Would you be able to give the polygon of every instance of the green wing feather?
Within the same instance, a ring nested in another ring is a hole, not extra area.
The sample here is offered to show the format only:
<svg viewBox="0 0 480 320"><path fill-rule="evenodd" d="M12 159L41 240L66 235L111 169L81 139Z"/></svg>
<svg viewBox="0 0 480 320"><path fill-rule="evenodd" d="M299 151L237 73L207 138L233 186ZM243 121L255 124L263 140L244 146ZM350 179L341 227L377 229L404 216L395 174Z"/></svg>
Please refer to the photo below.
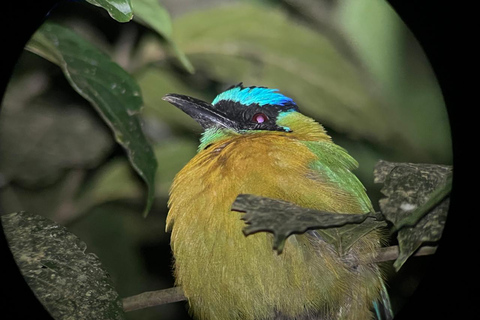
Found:
<svg viewBox="0 0 480 320"><path fill-rule="evenodd" d="M348 154L346 150L339 146L329 141L322 141L320 142L304 142L307 147L317 156L317 160L311 163L311 168L320 175L327 177L331 183L335 184L337 187L347 191L357 198L364 211L374 211L371 202L366 193L363 185L355 175L351 171L358 168L358 162ZM388 320L393 319L393 313L387 290L381 278L381 285L382 285L380 297L377 301L373 301L373 306L377 320Z"/></svg>
<svg viewBox="0 0 480 320"><path fill-rule="evenodd" d="M368 197L365 188L358 178L350 171L358 168L358 163L346 150L330 141L305 141L304 144L317 156L317 160L313 161L310 165L313 171L322 176L326 176L330 183L334 184L339 188L348 192L358 200L363 212L370 212L374 210Z"/></svg>
<svg viewBox="0 0 480 320"><path fill-rule="evenodd" d="M380 298L378 300L373 302L376 319L377 320L391 320L394 318L394 314L392 309L391 304L387 290L383 281L382 279L382 286Z"/></svg>

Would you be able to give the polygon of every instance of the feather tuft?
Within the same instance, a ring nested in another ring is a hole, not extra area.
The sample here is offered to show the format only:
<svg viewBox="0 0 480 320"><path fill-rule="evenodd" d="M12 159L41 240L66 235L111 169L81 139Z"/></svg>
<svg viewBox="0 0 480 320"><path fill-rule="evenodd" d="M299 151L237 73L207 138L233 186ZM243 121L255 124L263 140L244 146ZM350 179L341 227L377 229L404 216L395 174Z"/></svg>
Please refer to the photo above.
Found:
<svg viewBox="0 0 480 320"><path fill-rule="evenodd" d="M280 93L278 89L272 89L264 87L258 87L254 86L248 87L243 87L242 83L241 83L221 93L213 100L212 105L215 105L221 101L230 101L239 103L246 106L256 104L260 106L269 105L276 105L285 106L289 105L296 106L295 102L290 98Z"/></svg>

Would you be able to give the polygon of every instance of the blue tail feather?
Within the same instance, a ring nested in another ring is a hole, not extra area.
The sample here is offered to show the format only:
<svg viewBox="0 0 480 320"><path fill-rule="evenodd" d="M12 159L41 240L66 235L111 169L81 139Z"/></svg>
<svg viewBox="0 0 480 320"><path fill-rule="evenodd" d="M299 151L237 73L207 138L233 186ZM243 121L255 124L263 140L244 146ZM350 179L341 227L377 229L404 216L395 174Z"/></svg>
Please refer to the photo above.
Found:
<svg viewBox="0 0 480 320"><path fill-rule="evenodd" d="M375 311L376 319L379 320L392 320L394 316L389 297L388 293L385 286L384 282L382 280L382 286L380 299L376 301L373 301L373 306Z"/></svg>

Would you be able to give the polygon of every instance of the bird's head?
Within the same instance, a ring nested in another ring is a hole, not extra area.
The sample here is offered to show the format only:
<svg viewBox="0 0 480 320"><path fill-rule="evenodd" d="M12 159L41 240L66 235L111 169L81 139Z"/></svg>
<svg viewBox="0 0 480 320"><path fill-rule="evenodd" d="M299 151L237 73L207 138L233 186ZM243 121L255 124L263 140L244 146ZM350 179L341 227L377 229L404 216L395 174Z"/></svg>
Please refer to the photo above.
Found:
<svg viewBox="0 0 480 320"><path fill-rule="evenodd" d="M304 140L329 139L322 126L317 123L312 119L301 114L295 102L290 98L282 94L276 89L255 86L245 87L240 83L221 93L210 103L188 96L176 94L167 94L162 98L179 108L199 123L205 130L202 142L212 142L233 135L238 135L260 133L279 133L300 136L305 135Z"/></svg>

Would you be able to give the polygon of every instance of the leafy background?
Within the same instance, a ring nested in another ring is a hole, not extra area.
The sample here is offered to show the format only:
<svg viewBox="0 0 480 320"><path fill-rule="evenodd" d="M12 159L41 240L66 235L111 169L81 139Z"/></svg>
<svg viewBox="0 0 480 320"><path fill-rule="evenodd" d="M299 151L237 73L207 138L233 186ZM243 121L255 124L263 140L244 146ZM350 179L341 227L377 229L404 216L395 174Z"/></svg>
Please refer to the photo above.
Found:
<svg viewBox="0 0 480 320"><path fill-rule="evenodd" d="M209 101L228 86L242 81L247 85L260 85L278 88L297 102L303 112L324 124L334 141L347 149L361 164L356 173L365 185L374 204L378 208L380 186L373 183L373 167L378 160L451 164L452 158L448 119L440 90L427 59L412 34L386 2L379 0L358 1L350 0L205 1L183 0L91 0L87 2L62 2L48 15L47 22L31 40L17 65L3 101L0 123L0 195L1 214L25 210L42 215L64 225L86 243L89 251L95 252L111 275L121 297L173 286L169 237L164 231L169 186L175 174L195 154L200 127L180 111L160 99L166 93L182 93ZM415 288L428 266L429 257L411 259L396 275L386 266L391 276L389 283L394 310L398 310ZM128 319L188 319L184 302L127 313ZM126 10L122 3L130 3L133 11ZM151 208L146 220L141 214ZM154 176L155 161L159 168ZM140 127L145 135L138 135Z"/></svg>

